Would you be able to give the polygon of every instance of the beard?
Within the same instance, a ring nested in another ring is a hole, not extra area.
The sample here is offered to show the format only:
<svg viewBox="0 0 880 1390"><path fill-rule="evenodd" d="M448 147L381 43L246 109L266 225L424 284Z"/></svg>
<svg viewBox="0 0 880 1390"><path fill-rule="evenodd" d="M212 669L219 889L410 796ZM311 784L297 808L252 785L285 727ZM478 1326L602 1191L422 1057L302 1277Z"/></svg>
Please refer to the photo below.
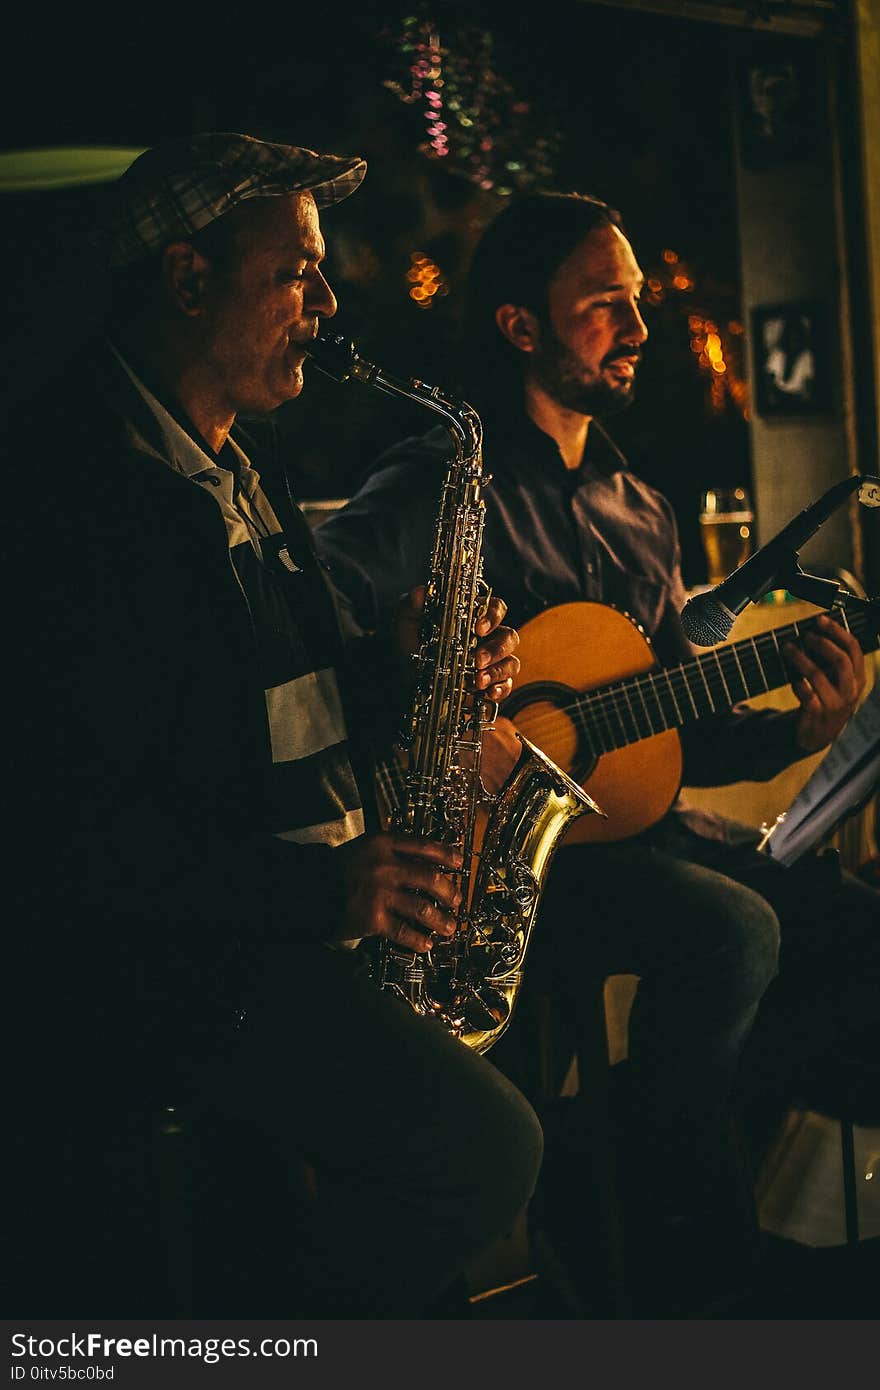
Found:
<svg viewBox="0 0 880 1390"><path fill-rule="evenodd" d="M600 376L589 382L583 380L582 369L574 353L562 343L549 323L545 322L541 326L541 351L533 359L532 370L537 382L549 396L564 408L587 416L603 418L626 409L635 399L635 379L613 383ZM603 359L602 366L617 356L640 356L639 350L628 347L625 352L611 352Z"/></svg>

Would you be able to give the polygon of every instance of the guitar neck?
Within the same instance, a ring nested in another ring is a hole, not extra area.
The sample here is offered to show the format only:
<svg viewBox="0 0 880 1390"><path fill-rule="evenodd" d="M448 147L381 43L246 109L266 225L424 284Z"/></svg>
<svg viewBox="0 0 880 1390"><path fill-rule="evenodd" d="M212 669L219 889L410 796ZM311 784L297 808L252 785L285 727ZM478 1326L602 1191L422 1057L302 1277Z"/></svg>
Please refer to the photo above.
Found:
<svg viewBox="0 0 880 1390"><path fill-rule="evenodd" d="M814 617L718 647L676 666L656 669L579 696L571 710L596 753L610 752L665 731L683 727L705 717L726 712L742 700L777 689L791 680L781 651L787 643L800 639L817 624ZM864 651L877 644L866 606L833 613L859 639Z"/></svg>

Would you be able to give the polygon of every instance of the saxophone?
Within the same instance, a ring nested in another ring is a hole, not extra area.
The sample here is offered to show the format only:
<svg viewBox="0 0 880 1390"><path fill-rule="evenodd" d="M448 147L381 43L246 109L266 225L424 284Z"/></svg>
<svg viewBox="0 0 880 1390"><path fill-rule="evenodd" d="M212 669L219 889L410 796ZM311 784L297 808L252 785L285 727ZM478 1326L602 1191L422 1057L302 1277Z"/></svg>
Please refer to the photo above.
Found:
<svg viewBox="0 0 880 1390"><path fill-rule="evenodd" d="M382 938L373 967L378 985L406 1001L417 1013L438 1019L447 1031L478 1053L486 1052L509 1025L522 982L525 958L552 856L570 822L586 812L604 814L581 788L525 737L517 764L498 795L487 794L480 779L482 739L498 707L475 689L476 624L485 612L491 594L482 577L481 547L484 518L481 421L469 404L454 401L417 379L404 381L390 376L358 354L354 344L340 335L320 334L308 348L318 367L339 382L356 379L392 395L406 398L440 415L456 446L443 485L414 666L414 686L400 741L409 758L391 823L394 831L454 845L462 851L464 867L457 874L462 903L455 933L421 955ZM487 810L486 827L477 845L478 810Z"/></svg>

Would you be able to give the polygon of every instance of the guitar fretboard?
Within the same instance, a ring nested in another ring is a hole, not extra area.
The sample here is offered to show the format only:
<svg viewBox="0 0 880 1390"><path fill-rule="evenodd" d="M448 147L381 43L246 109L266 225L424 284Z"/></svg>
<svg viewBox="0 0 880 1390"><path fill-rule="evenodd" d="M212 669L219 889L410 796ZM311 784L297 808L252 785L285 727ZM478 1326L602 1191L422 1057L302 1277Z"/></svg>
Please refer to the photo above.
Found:
<svg viewBox="0 0 880 1390"><path fill-rule="evenodd" d="M790 678L782 653L783 646L802 637L816 625L815 617L712 649L680 665L653 670L578 696L567 712L575 718L594 753L598 755L727 710L741 701L787 684ZM864 610L855 609L851 612L839 611L834 614L866 647L865 631L869 625Z"/></svg>

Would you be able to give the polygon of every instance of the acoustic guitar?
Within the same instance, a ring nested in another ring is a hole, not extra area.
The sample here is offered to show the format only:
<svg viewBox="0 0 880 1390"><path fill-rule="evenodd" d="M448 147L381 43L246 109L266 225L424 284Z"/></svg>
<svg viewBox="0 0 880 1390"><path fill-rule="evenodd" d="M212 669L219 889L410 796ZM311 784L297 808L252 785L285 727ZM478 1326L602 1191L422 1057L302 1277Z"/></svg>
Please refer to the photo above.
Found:
<svg viewBox="0 0 880 1390"><path fill-rule="evenodd" d="M585 789L606 815L581 817L572 823L564 843L614 842L634 836L659 821L673 803L682 782L682 753L679 729L707 716L726 712L743 700L780 688L790 681L780 649L809 633L819 615L741 640L716 646L676 666L660 668L645 630L630 616L610 606L584 601L551 607L520 627L520 671L515 689L500 710L518 729ZM880 602L845 596L830 613L855 635L865 653L878 648ZM406 755L378 764L377 785L386 818L400 799Z"/></svg>
<svg viewBox="0 0 880 1390"><path fill-rule="evenodd" d="M501 710L525 735L586 789L608 817L582 816L569 828L566 843L620 841L655 824L670 807L681 785L682 757L679 729L708 716L725 712L741 701L790 683L781 652L782 647L803 637L815 625L817 616L742 640L715 647L674 667L659 667L649 639L635 619L609 606L590 602L575 602L548 609L522 626L517 654L522 664L516 687ZM877 648L880 604L846 596L830 613L856 635L864 652Z"/></svg>

